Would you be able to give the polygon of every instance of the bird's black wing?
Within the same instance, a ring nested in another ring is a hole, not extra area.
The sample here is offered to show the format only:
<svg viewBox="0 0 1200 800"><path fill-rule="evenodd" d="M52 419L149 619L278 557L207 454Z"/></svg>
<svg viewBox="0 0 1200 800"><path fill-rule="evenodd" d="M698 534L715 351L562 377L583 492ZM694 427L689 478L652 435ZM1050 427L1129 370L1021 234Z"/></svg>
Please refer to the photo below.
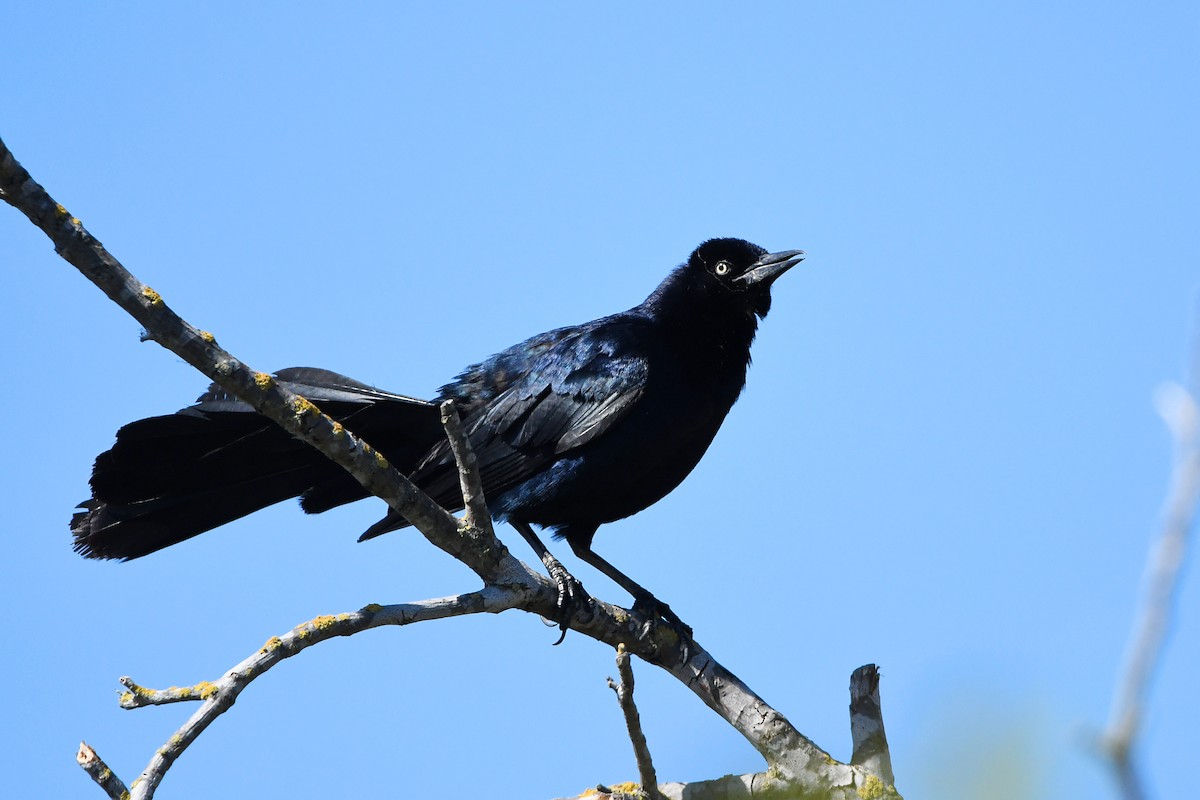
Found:
<svg viewBox="0 0 1200 800"><path fill-rule="evenodd" d="M443 387L443 396L461 402L467 411L463 424L477 459L485 491L494 496L542 471L559 458L603 435L630 413L642 395L648 376L648 363L630 334L635 323L609 322L605 325L557 330L510 349L464 372L458 383ZM461 507L457 471L447 443L439 443L420 463L411 478L441 504L451 508ZM362 538L370 538L406 524L398 516L391 514L366 531Z"/></svg>

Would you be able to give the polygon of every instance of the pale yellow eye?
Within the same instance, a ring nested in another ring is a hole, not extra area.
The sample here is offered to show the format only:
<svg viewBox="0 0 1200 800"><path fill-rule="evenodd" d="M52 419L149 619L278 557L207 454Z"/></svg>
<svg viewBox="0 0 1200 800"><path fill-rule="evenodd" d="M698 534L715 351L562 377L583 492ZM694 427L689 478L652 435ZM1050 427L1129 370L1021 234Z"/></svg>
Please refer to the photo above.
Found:
<svg viewBox="0 0 1200 800"><path fill-rule="evenodd" d="M716 275L721 276L727 275L731 270L731 265L726 261L721 261L716 264L714 269Z"/></svg>

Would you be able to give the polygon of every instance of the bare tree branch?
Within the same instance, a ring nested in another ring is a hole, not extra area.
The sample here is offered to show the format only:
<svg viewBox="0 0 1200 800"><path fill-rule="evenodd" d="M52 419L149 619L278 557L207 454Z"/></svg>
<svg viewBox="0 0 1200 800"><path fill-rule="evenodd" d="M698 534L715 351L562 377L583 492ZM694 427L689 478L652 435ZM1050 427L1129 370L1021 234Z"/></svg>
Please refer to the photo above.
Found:
<svg viewBox="0 0 1200 800"><path fill-rule="evenodd" d="M459 521L394 469L380 453L323 413L311 402L288 391L269 374L252 370L218 345L214 336L187 323L170 309L161 295L128 272L62 205L57 203L32 179L0 141L0 189L4 200L22 212L52 240L59 255L78 269L144 327L146 339L153 340L185 360L217 384L284 428L288 433L320 450L417 527L430 541L470 567L487 582L533 585L544 583L547 592L553 591L548 580L543 580L507 553L496 539L459 536Z"/></svg>
<svg viewBox="0 0 1200 800"><path fill-rule="evenodd" d="M860 765L889 785L894 782L891 760L882 717L879 684L880 675L876 665L868 664L856 669L851 677L850 692L851 697L850 710L853 751L850 764Z"/></svg>
<svg viewBox="0 0 1200 800"><path fill-rule="evenodd" d="M639 713L633 698L634 678L632 667L624 644L618 644L616 659L620 684L615 683L611 677L607 679L608 686L616 693L619 705L625 718L628 734L633 747L643 794L651 800L663 800L657 786L657 777L644 733L641 726Z"/></svg>
<svg viewBox="0 0 1200 800"><path fill-rule="evenodd" d="M112 800L127 800L130 796L129 792L125 785L86 742L81 742L77 754L77 762Z"/></svg>
<svg viewBox="0 0 1200 800"><path fill-rule="evenodd" d="M325 415L309 401L286 390L271 375L254 371L219 346L212 334L197 329L172 312L160 294L136 279L61 205L30 177L0 140L0 197L23 213L53 241L57 252L143 325L147 337L175 353L226 390L342 466L368 490L410 521L430 542L470 567L486 584L481 591L455 599L476 598L486 612L515 608L547 617L555 614L558 593L552 581L513 557L493 534L479 487L472 483L469 448L462 451L459 465L465 495L472 494L470 520L459 521L394 469L380 453ZM800 733L792 724L719 663L695 641L685 645L668 626L656 625L630 610L595 600L589 618L570 620L570 628L615 647L624 642L631 653L670 672L744 736L759 752L770 766L757 788L789 788L829 798L859 798L858 788L881 779L862 767L840 763ZM170 701L199 700L203 705L156 756L147 772L159 777L188 745L261 670L283 656L270 648L247 659L210 687L161 695ZM293 631L288 647L297 647L296 638L320 640L374 626L355 614L321 617ZM152 797L153 786L136 783L129 789L133 797ZM453 415L446 415L451 439L455 439ZM379 614L368 607L356 614Z"/></svg>
<svg viewBox="0 0 1200 800"><path fill-rule="evenodd" d="M129 800L150 799L171 765L212 722L231 707L238 696L250 683L279 663L318 643L385 625L407 625L412 623L478 613L497 613L515 607L521 597L518 592L497 587L488 587L479 591L453 597L386 606L369 605L356 612L317 617L278 637L272 637L257 651L233 667L214 683L205 681L193 686L155 690L142 687L126 676L120 681L128 690L120 696L120 707L130 709L188 701L198 701L202 704L156 753L130 790Z"/></svg>
<svg viewBox="0 0 1200 800"><path fill-rule="evenodd" d="M1173 438L1176 456L1163 514L1162 530L1149 555L1142 608L1133 630L1124 672L1118 682L1109 723L1101 737L1101 743L1113 766L1122 796L1126 800L1142 800L1144 793L1138 773L1134 752L1154 671L1160 658L1178 585L1178 576L1185 557L1189 533L1193 525L1200 493L1200 410L1193 395L1181 385L1169 384L1159 389L1156 405Z"/></svg>
<svg viewBox="0 0 1200 800"><path fill-rule="evenodd" d="M856 669L851 677L851 727L855 753L851 763L860 764L867 772L861 783L857 784L853 796L862 800L898 800L900 796L892 785L890 755L884 733L879 698L879 670L874 664L868 664ZM777 777L769 771L740 775L728 775L718 779L685 783L672 782L657 785L660 796L666 800L753 800L764 796L813 800L837 795L819 790L805 790L794 785L780 787ZM634 784L623 784L612 787L596 787L602 792L590 791L571 800L602 800L629 796L634 790Z"/></svg>
<svg viewBox="0 0 1200 800"><path fill-rule="evenodd" d="M494 536L491 517L487 508L481 479L477 466L477 459L468 442L453 402L448 400L442 403L440 407L442 422L447 434L453 456L459 468L460 484L465 508L463 522L469 527L480 526L490 535Z"/></svg>

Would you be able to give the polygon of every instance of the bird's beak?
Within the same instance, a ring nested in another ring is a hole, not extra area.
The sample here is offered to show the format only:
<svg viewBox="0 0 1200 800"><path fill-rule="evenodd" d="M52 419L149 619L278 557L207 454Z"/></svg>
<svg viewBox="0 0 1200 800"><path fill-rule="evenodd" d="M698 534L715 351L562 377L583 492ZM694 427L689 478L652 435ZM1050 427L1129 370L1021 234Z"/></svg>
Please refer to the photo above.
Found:
<svg viewBox="0 0 1200 800"><path fill-rule="evenodd" d="M804 258L804 250L790 250L764 255L759 259L744 273L734 280L748 287L760 284L768 286L781 275Z"/></svg>

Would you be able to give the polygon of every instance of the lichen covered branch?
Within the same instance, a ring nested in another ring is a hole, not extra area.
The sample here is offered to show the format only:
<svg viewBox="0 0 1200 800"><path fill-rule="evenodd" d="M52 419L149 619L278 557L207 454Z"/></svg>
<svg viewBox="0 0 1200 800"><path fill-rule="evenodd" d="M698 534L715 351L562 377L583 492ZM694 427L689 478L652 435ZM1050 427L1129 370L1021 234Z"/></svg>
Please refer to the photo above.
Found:
<svg viewBox="0 0 1200 800"><path fill-rule="evenodd" d="M221 387L343 467L371 493L385 500L391 508L414 524L431 542L467 565L488 582L529 581L531 575L496 542L467 539L458 535L458 521L389 464L382 454L322 412L312 402L289 391L267 373L255 371L218 345L214 336L191 325L170 308L161 294L137 279L60 204L56 203L16 160L0 140L0 196L24 214L52 240L59 255L75 267L143 326L147 338L174 352ZM546 591L553 591L547 580Z"/></svg>
<svg viewBox="0 0 1200 800"><path fill-rule="evenodd" d="M219 346L214 335L197 329L174 313L160 294L129 273L82 224L43 190L0 141L0 198L21 211L52 240L57 252L144 326L146 336L187 361L214 382L344 468L369 491L411 522L430 542L471 568L484 582L483 590L443 602L366 608L352 614L318 618L277 639L212 683L155 692L128 681L121 705L130 708L172 702L196 701L202 705L157 754L142 777L129 791L133 798L148 798L170 764L253 679L281 659L294 654L319 641L386 624L398 624L456 614L517 608L544 616L556 614L557 589L552 581L513 557L493 533L473 460L455 415L443 409L459 468L468 515L461 521L435 503L388 463L382 454L321 412L311 401L290 392L269 374L255 371ZM570 620L570 628L611 645L626 644L629 652L670 672L744 736L762 754L769 766L767 786L793 787L835 798L852 798L870 775L863 767L837 763L695 642L685 643L667 626L649 626L632 611L595 600L589 617Z"/></svg>
<svg viewBox="0 0 1200 800"><path fill-rule="evenodd" d="M131 794L125 785L86 742L81 742L77 754L77 762L106 794L113 800L127 800Z"/></svg>
<svg viewBox="0 0 1200 800"><path fill-rule="evenodd" d="M763 772L739 775L729 775L716 779L684 783L674 782L659 784L656 788L663 800L752 800L763 797L802 798L806 800L901 800L893 784L890 759L884 734L879 698L879 672L875 665L870 664L857 668L851 676L851 724L854 754L851 771L852 783L848 785L823 786L804 777L791 780L783 779L778 769L773 768ZM590 790L571 800L615 800L630 795L632 783L609 787L597 787L608 791ZM839 765L831 760L831 767Z"/></svg>
<svg viewBox="0 0 1200 800"><path fill-rule="evenodd" d="M214 682L203 681L195 686L157 690L141 687L127 677L120 679L127 690L120 698L121 707L129 709L187 701L197 701L202 704L156 753L130 791L130 800L149 800L172 764L213 721L231 707L238 696L249 684L279 663L318 643L340 636L347 636L380 626L399 625L478 613L497 613L517 606L522 598L518 591L496 587L487 587L482 590L452 597L384 606L373 604L351 613L317 617L277 637L272 637L254 653L233 667Z"/></svg>

